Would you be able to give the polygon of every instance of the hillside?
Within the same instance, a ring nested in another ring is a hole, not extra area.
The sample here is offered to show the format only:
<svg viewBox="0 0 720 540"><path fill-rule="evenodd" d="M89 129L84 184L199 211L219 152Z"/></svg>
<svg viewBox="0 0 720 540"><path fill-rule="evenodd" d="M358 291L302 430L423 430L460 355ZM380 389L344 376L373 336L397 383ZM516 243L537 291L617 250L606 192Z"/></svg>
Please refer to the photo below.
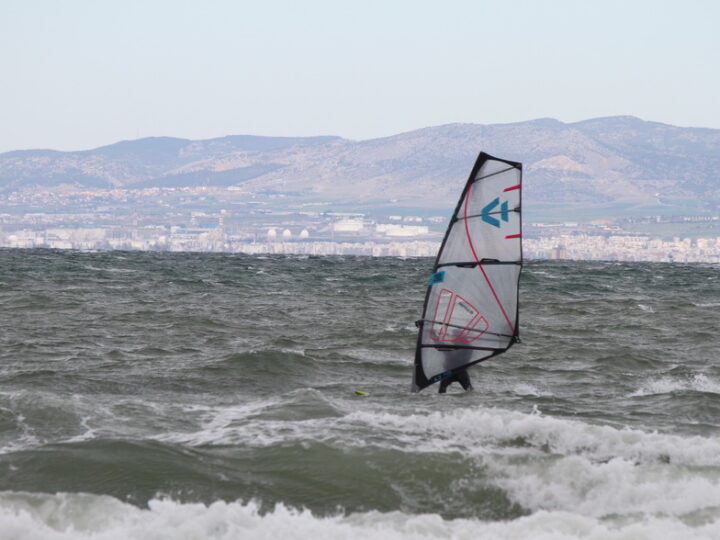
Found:
<svg viewBox="0 0 720 540"><path fill-rule="evenodd" d="M242 185L244 189L255 194L282 193L295 200L299 199L380 204L391 200L396 204L439 207L453 204L479 150L525 163L525 201L536 204L623 205L679 205L705 211L716 209L720 196L720 130L679 127L627 117L608 117L567 124L550 118L496 125L454 124L426 128L379 139L353 141L335 137L259 137L243 135L196 141L166 137L156 137L123 142L86 151L25 150L0 154L0 193L67 184L95 188L126 188Z"/></svg>

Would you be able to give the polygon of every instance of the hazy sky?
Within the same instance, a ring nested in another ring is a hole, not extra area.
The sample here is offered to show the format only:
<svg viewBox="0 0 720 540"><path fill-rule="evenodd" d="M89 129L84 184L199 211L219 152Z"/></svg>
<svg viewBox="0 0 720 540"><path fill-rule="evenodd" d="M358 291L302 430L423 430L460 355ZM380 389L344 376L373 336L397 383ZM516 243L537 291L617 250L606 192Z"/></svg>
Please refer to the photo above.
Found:
<svg viewBox="0 0 720 540"><path fill-rule="evenodd" d="M86 149L120 140L159 135L204 139L231 134L290 135L333 134L355 139L378 137L422 127L454 122L497 123L551 116L566 121L623 114L684 126L720 127L720 2L713 0L561 0L423 1L261 0L255 1L105 0L0 0L0 151L24 148Z"/></svg>

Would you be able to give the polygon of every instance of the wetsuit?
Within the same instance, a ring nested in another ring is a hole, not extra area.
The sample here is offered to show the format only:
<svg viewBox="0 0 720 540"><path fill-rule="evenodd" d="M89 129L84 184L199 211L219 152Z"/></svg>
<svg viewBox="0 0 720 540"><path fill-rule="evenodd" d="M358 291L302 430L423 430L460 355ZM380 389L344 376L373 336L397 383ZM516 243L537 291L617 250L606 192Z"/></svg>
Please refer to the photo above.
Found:
<svg viewBox="0 0 720 540"><path fill-rule="evenodd" d="M441 393L446 393L448 386L454 382L457 382L461 384L464 390L469 391L473 389L469 376L466 369L463 369L456 372L452 375L441 380L438 392Z"/></svg>

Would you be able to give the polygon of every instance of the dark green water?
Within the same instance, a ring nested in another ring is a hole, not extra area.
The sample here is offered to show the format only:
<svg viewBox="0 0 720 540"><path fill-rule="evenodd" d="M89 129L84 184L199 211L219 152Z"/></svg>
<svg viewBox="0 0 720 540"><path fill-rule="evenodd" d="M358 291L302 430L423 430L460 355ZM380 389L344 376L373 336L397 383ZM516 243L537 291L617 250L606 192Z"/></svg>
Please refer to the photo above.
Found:
<svg viewBox="0 0 720 540"><path fill-rule="evenodd" d="M720 290L719 268L708 265L531 262L524 268L521 296L521 345L471 370L476 392L438 396L433 386L417 396L408 393L418 317L431 261L426 259L255 257L230 255L0 250L0 524L18 533L14 538L137 537L203 538L270 537L287 528L298 536L357 537L375 533L385 537L587 537L718 537L720 533L720 366L718 362Z"/></svg>

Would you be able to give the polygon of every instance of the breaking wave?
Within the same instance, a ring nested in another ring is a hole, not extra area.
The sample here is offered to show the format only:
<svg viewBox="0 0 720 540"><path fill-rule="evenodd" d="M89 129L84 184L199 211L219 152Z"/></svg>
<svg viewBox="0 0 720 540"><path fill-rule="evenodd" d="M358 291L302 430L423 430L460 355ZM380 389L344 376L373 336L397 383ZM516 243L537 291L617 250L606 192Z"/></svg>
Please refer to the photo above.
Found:
<svg viewBox="0 0 720 540"><path fill-rule="evenodd" d="M267 539L284 538L339 540L361 538L406 539L428 539L443 538L466 539L484 538L511 539L526 538L559 540L573 538L596 539L638 539L717 538L720 533L720 522L710 521L695 525L663 518L655 518L629 523L616 523L564 512L540 512L508 522L491 522L472 519L445 520L436 514L411 515L398 511L385 513L373 512L317 516L307 510L298 510L279 504L272 511L264 513L256 503L217 501L209 505L177 502L171 500L153 499L144 510L111 497L82 494L62 494L50 495L5 492L0 494L0 524L5 538L16 540L54 540L77 539L110 540L158 539L191 540L211 539L226 540L241 538Z"/></svg>

